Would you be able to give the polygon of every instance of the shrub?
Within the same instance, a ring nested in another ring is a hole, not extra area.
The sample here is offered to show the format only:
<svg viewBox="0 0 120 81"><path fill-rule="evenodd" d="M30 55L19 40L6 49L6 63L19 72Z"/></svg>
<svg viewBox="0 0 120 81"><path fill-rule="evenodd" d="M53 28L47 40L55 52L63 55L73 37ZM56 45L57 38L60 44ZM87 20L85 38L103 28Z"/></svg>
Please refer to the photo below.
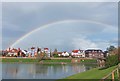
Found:
<svg viewBox="0 0 120 81"><path fill-rule="evenodd" d="M58 54L53 54L53 57L59 57Z"/></svg>
<svg viewBox="0 0 120 81"><path fill-rule="evenodd" d="M106 67L110 67L118 64L119 63L118 56L119 55L109 55L106 59L106 64L105 65Z"/></svg>

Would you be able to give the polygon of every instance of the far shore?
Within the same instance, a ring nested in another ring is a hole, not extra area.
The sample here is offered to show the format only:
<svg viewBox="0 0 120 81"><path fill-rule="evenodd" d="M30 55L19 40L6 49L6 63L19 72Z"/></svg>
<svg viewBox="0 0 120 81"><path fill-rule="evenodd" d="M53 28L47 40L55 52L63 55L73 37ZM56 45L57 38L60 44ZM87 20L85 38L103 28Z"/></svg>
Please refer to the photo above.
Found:
<svg viewBox="0 0 120 81"><path fill-rule="evenodd" d="M37 62L2 62L2 64L41 64L45 65L43 64L48 65L60 65L73 64L89 64L87 65L92 64L93 65L97 65L97 63L72 63L60 62L54 62L50 63L44 62L43 63Z"/></svg>
<svg viewBox="0 0 120 81"><path fill-rule="evenodd" d="M23 58L17 57L18 58L14 57L2 57L1 61L3 62L1 63L24 63L29 64L27 63L41 64L68 64L79 63L92 64L97 64L97 60L95 59L85 58L52 58L44 60L38 61L39 60L35 57L28 58L22 57ZM81 60L78 62L72 62L73 59L76 59L74 60L79 59Z"/></svg>
<svg viewBox="0 0 120 81"><path fill-rule="evenodd" d="M50 59L80 59L84 60L89 59L94 59L92 58L76 58L64 57L50 57ZM17 59L16 58L29 59L36 59L38 57L0 57L2 59L6 58L11 59L15 59L13 58Z"/></svg>

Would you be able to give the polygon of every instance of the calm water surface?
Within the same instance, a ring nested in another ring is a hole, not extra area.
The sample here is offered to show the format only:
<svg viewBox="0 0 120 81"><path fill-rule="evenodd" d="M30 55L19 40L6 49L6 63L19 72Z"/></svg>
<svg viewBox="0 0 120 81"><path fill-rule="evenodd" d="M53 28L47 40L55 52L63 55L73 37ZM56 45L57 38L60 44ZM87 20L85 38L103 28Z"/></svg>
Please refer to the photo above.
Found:
<svg viewBox="0 0 120 81"><path fill-rule="evenodd" d="M77 73L86 71L90 69L91 69L97 65L80 64L74 64L58 65L50 65L34 64L11 64L3 63L2 66L2 78L5 79L59 79L64 78Z"/></svg>

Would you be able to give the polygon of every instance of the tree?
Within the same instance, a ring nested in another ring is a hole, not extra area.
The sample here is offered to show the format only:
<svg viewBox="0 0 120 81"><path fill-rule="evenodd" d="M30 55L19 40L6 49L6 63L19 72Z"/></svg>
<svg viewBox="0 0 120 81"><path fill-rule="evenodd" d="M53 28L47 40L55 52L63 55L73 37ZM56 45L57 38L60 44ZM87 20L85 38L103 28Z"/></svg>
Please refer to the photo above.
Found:
<svg viewBox="0 0 120 81"><path fill-rule="evenodd" d="M119 49L120 48L116 48L113 46L111 46L108 48L107 49L109 53L108 57L106 59L106 67L110 67L118 64L119 62L119 51L118 53Z"/></svg>
<svg viewBox="0 0 120 81"><path fill-rule="evenodd" d="M118 47L118 52L117 50L118 54L118 58L120 64L120 47Z"/></svg>
<svg viewBox="0 0 120 81"><path fill-rule="evenodd" d="M54 54L57 54L57 49L55 49L54 52Z"/></svg>
<svg viewBox="0 0 120 81"><path fill-rule="evenodd" d="M37 48L37 53L41 52L41 49L39 48Z"/></svg>
<svg viewBox="0 0 120 81"><path fill-rule="evenodd" d="M40 62L43 58L44 56L42 52L38 52L37 55L38 62Z"/></svg>
<svg viewBox="0 0 120 81"><path fill-rule="evenodd" d="M37 51L37 56L38 62L39 62L44 59L45 55L45 53L40 50L42 49L38 48Z"/></svg>
<svg viewBox="0 0 120 81"><path fill-rule="evenodd" d="M107 50L108 52L112 51L116 49L114 46L111 46L107 48Z"/></svg>
<svg viewBox="0 0 120 81"><path fill-rule="evenodd" d="M118 64L119 62L118 58L117 60L118 56L119 55L109 55L106 59L106 67L110 67Z"/></svg>
<svg viewBox="0 0 120 81"><path fill-rule="evenodd" d="M53 55L51 51L51 48L50 50L50 57L53 57Z"/></svg>

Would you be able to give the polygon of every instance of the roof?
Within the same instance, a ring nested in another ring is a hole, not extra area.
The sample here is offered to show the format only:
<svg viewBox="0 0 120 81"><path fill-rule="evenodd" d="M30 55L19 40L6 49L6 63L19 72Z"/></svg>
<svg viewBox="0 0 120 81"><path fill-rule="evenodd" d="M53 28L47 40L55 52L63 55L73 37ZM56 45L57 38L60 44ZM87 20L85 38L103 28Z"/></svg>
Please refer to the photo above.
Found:
<svg viewBox="0 0 120 81"><path fill-rule="evenodd" d="M35 49L35 47L31 47L31 49Z"/></svg>
<svg viewBox="0 0 120 81"><path fill-rule="evenodd" d="M98 49L87 49L89 50L85 50L85 52L91 51L89 52L97 51L97 52L101 51L102 53L102 50Z"/></svg>
<svg viewBox="0 0 120 81"><path fill-rule="evenodd" d="M44 50L50 50L48 48L44 48Z"/></svg>
<svg viewBox="0 0 120 81"><path fill-rule="evenodd" d="M57 52L57 54L62 54L62 52Z"/></svg>
<svg viewBox="0 0 120 81"><path fill-rule="evenodd" d="M74 50L71 52L78 53L79 50Z"/></svg>
<svg viewBox="0 0 120 81"><path fill-rule="evenodd" d="M62 52L65 53L66 53L66 51Z"/></svg>

